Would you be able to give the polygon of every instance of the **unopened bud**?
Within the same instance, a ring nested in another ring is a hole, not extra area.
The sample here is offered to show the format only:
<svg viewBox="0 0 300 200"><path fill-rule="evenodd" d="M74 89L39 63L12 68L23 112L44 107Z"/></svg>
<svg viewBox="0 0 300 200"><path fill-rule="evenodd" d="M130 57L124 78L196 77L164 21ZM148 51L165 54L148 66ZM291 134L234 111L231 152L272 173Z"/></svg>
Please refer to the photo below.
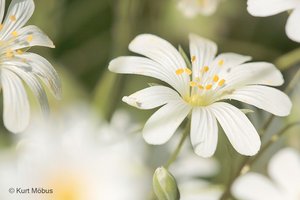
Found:
<svg viewBox="0 0 300 200"><path fill-rule="evenodd" d="M153 186L154 192L159 200L178 200L180 199L180 195L175 178L171 175L171 173L167 171L164 167L160 167L156 169L156 170L153 177Z"/></svg>

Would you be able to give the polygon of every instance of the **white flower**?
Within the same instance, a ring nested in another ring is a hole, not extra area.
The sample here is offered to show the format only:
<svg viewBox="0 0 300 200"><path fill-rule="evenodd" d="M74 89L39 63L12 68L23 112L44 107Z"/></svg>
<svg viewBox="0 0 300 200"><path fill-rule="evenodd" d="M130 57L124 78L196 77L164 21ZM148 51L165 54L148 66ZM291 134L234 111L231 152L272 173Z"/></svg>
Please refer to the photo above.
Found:
<svg viewBox="0 0 300 200"><path fill-rule="evenodd" d="M289 38L297 42L300 42L300 27L299 23L300 19L300 1L298 0L248 0L248 11L251 15L259 17L264 17L274 15L285 11L292 10L291 14L288 19L286 26L286 32Z"/></svg>
<svg viewBox="0 0 300 200"><path fill-rule="evenodd" d="M170 43L156 36L148 34L144 34L136 37L131 43L128 49L147 57L130 56L120 57L111 61L109 69L114 72L126 74L138 74L152 77L162 80L174 88L159 85L146 88L122 99L125 102L140 109L152 109L163 105L146 123L143 130L144 139L151 144L162 144L168 141L185 118L191 113L191 127L190 138L195 151L199 155L205 157L212 156L216 150L218 134L217 119L234 148L243 155L254 155L259 150L261 142L257 132L243 112L228 103L219 101L224 100L238 100L250 104L279 116L285 116L290 113L291 102L285 94L278 90L267 86L278 86L284 83L282 75L271 63L262 62L244 63L250 60L250 57L231 53L225 53L215 57L217 50L216 44L209 40L190 34L190 52L192 64L192 70L188 68L182 56Z"/></svg>
<svg viewBox="0 0 300 200"><path fill-rule="evenodd" d="M113 126L109 129L105 122L99 127L97 123L100 120L96 118L87 110L76 107L77 112L67 112L60 115L63 116L50 121L46 125L37 124L24 133L24 138L18 146L18 150L19 154L16 161L8 162L1 160L0 165L0 199L13 200L18 197L23 200L101 200L105 199L114 200L141 200L147 195L151 187L151 177L141 159L142 145L144 146L140 139L132 135L124 139L123 134L131 134L119 130L116 133L117 128ZM52 193L34 194L23 194L13 195L8 193L9 187L18 188L42 188L46 190L52 189ZM104 137L101 136L108 130L113 134L112 138ZM101 130L104 124L106 126L105 130Z"/></svg>
<svg viewBox="0 0 300 200"><path fill-rule="evenodd" d="M216 10L220 1L221 0L179 0L177 5L179 10L187 17L192 18L199 14L201 14L207 16L212 15Z"/></svg>
<svg viewBox="0 0 300 200"><path fill-rule="evenodd" d="M268 170L270 177L270 179L260 174L252 172L246 174L238 178L235 182L232 189L233 194L240 199L245 200L265 200L269 199L276 200L299 200L300 196L300 154L295 150L290 148L286 148L274 155L269 164Z"/></svg>
<svg viewBox="0 0 300 200"><path fill-rule="evenodd" d="M38 27L31 25L23 27L32 15L34 10L34 4L32 0L12 0L7 12L5 19L3 21L5 5L5 0L0 0L0 22L3 22L0 25L0 78L1 80L0 85L3 91L4 109L3 118L5 127L14 133L21 132L28 126L30 115L30 110L27 95L22 82L23 80L33 92L41 104L42 110L47 112L48 106L47 97L42 85L39 80L40 79L50 88L56 97L60 97L60 82L57 74L50 63L42 57L36 54L27 52L32 46L37 46L54 47L52 42Z"/></svg>

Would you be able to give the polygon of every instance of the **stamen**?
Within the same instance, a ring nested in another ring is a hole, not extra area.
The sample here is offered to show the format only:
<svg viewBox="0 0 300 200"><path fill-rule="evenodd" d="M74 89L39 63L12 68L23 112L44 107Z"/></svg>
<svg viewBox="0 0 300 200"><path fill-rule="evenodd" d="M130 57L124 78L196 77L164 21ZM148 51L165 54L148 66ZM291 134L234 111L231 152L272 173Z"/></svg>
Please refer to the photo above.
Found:
<svg viewBox="0 0 300 200"><path fill-rule="evenodd" d="M18 36L18 32L17 31L13 31L12 34L15 38L16 37Z"/></svg>
<svg viewBox="0 0 300 200"><path fill-rule="evenodd" d="M189 81L191 82L189 83L190 87L194 87L197 86L197 82L193 81Z"/></svg>
<svg viewBox="0 0 300 200"><path fill-rule="evenodd" d="M223 79L219 81L218 86L223 86L225 84L225 80Z"/></svg>
<svg viewBox="0 0 300 200"><path fill-rule="evenodd" d="M33 39L33 35L28 35L27 40L29 42L31 42Z"/></svg>
<svg viewBox="0 0 300 200"><path fill-rule="evenodd" d="M191 62L195 62L196 58L196 56L192 56L191 61Z"/></svg>
<svg viewBox="0 0 300 200"><path fill-rule="evenodd" d="M192 73L192 72L189 68L185 68L184 70L186 74L187 73L189 75L193 74Z"/></svg>
<svg viewBox="0 0 300 200"><path fill-rule="evenodd" d="M218 82L219 78L218 75L214 75L213 80L214 82Z"/></svg>
<svg viewBox="0 0 300 200"><path fill-rule="evenodd" d="M210 90L212 88L212 84L208 84L210 85L206 85L205 89L208 90Z"/></svg>
<svg viewBox="0 0 300 200"><path fill-rule="evenodd" d="M16 16L15 15L11 15L10 18L11 21L15 22L16 20Z"/></svg>
<svg viewBox="0 0 300 200"><path fill-rule="evenodd" d="M0 32L3 28L3 24L0 24Z"/></svg>
<svg viewBox="0 0 300 200"><path fill-rule="evenodd" d="M201 85L198 85L198 88L202 90L205 88Z"/></svg>
<svg viewBox="0 0 300 200"><path fill-rule="evenodd" d="M184 69L180 68L181 69L178 69L175 71L176 75L182 75L180 74L184 73Z"/></svg>
<svg viewBox="0 0 300 200"><path fill-rule="evenodd" d="M205 72L209 71L209 67L208 66L204 66L203 69L204 73Z"/></svg>
<svg viewBox="0 0 300 200"><path fill-rule="evenodd" d="M6 57L8 58L12 58L14 55L13 51L9 50L6 52Z"/></svg>
<svg viewBox="0 0 300 200"><path fill-rule="evenodd" d="M224 64L224 60L220 60L218 63L219 66L222 66Z"/></svg>
<svg viewBox="0 0 300 200"><path fill-rule="evenodd" d="M20 55L23 54L23 51L20 49L19 49L15 52L18 52L16 53Z"/></svg>

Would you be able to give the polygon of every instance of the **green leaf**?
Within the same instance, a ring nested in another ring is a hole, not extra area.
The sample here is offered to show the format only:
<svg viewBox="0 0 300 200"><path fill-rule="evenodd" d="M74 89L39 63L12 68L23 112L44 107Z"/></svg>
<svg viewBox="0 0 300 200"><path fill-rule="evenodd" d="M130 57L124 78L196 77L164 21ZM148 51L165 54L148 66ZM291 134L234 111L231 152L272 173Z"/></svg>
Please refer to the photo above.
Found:
<svg viewBox="0 0 300 200"><path fill-rule="evenodd" d="M185 52L181 46L179 45L178 49L180 53L184 59L185 63L186 63L187 67L191 69L192 67L190 60Z"/></svg>

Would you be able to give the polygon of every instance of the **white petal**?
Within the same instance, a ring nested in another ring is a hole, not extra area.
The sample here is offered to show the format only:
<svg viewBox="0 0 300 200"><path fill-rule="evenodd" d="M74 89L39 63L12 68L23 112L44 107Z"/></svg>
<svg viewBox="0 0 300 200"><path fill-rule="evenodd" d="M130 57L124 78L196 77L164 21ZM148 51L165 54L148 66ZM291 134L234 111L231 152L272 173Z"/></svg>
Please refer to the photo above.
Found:
<svg viewBox="0 0 300 200"><path fill-rule="evenodd" d="M217 160L213 159L202 158L198 156L191 151L185 153L181 151L182 152L179 157L174 163L174 164L170 166L170 170L175 177L181 180L188 180L192 178L199 177L211 177L217 174L219 170L219 166ZM174 149L171 150L174 151Z"/></svg>
<svg viewBox="0 0 300 200"><path fill-rule="evenodd" d="M17 30L25 25L32 15L34 11L34 4L33 0L12 0L12 1L8 9L6 17L3 24L3 28L0 33L1 37L0 36L1 40L6 39L9 35L11 33L16 30ZM14 16L16 20L15 21L10 19L13 15Z"/></svg>
<svg viewBox="0 0 300 200"><path fill-rule="evenodd" d="M255 173L247 173L247 174L238 178L234 183L232 187L232 192L237 199L250 200L282 200L284 199L276 186L267 178L259 174Z"/></svg>
<svg viewBox="0 0 300 200"><path fill-rule="evenodd" d="M144 127L143 132L143 136L146 142L150 144L156 144L154 145L162 144L168 141L182 122L187 116L189 113L191 109L192 108L183 101L184 100L180 100L178 101L172 101L165 105L157 111L149 118Z"/></svg>
<svg viewBox="0 0 300 200"><path fill-rule="evenodd" d="M0 23L2 23L4 15L5 9L5 1L7 0L0 0Z"/></svg>
<svg viewBox="0 0 300 200"><path fill-rule="evenodd" d="M248 5L247 9L248 11L251 15L256 16L262 17L274 15L284 11L292 9L296 7L299 3L299 1L297 0L248 0Z"/></svg>
<svg viewBox="0 0 300 200"><path fill-rule="evenodd" d="M299 24L300 18L300 6L298 6L291 14L288 19L286 27L286 32L289 38L297 42L300 42L300 28Z"/></svg>
<svg viewBox="0 0 300 200"><path fill-rule="evenodd" d="M178 183L178 184L180 192L180 200L219 200L222 194L222 189L213 185L210 185L209 182L199 179L192 179L190 180Z"/></svg>
<svg viewBox="0 0 300 200"><path fill-rule="evenodd" d="M153 86L139 91L127 97L127 96L123 97L123 101L132 106L136 107L140 109L152 109L158 107L167 103L173 100L178 100L181 98L176 91L168 87L162 86Z"/></svg>
<svg viewBox="0 0 300 200"><path fill-rule="evenodd" d="M188 86L190 85L183 83L179 83L176 78L172 75L175 74L176 76L175 71L171 73L158 63L154 61L147 58L132 56L127 56L123 57L119 57L111 61L108 67L110 71L118 73L127 74L136 74L148 76L159 79L167 83L173 87L175 89L183 96L188 94L189 89Z"/></svg>
<svg viewBox="0 0 300 200"><path fill-rule="evenodd" d="M236 67L231 68L227 68L229 69L220 73L220 77L224 78L226 80L225 85L220 91L221 92L228 90L234 89L245 86L246 85L257 84L275 86L279 86L281 85L285 82L281 73L273 64L264 62L251 62L253 63L248 63L240 65Z"/></svg>
<svg viewBox="0 0 300 200"><path fill-rule="evenodd" d="M136 37L129 45L129 49L133 52L146 56L154 61L159 64L159 70L164 73L168 76L175 81L176 85L181 86L181 90L177 90L182 94L186 94L189 89L188 84L190 79L188 75L184 73L181 75L176 75L176 70L182 68L186 68L185 62L183 58L177 50L167 41L157 36L149 34L141 34Z"/></svg>
<svg viewBox="0 0 300 200"><path fill-rule="evenodd" d="M199 14L201 14L207 16L211 15L215 12L220 1L218 0L201 1L197 0L180 0L178 3L178 8L186 17L190 18L194 17Z"/></svg>
<svg viewBox="0 0 300 200"><path fill-rule="evenodd" d="M239 89L234 90L231 94L225 96L224 95L222 99L233 99L247 103L255 106L259 108L267 111L275 115L280 116L286 116L290 114L292 103L288 96L279 90L274 88L269 87L265 86L253 85L251 86L246 86Z"/></svg>
<svg viewBox="0 0 300 200"><path fill-rule="evenodd" d="M16 41L12 43L10 47L6 47L12 50L15 50L30 47L37 46L41 46L53 48L55 47L53 43L47 35L41 31L38 27L31 25L29 26L28 26L21 28L18 32L19 35L18 35L15 39L13 35L9 35L8 40Z"/></svg>
<svg viewBox="0 0 300 200"><path fill-rule="evenodd" d="M295 197L299 197L300 174L300 154L295 150L291 148L286 148L276 153L270 161L268 170L270 175L273 180L277 182L277 184L287 191L292 195L295 195Z"/></svg>
<svg viewBox="0 0 300 200"><path fill-rule="evenodd" d="M213 64L215 66L219 66L219 69L223 70L227 70L229 68L233 68L242 64L246 62L251 60L252 58L249 56L242 55L234 53L223 53L219 55L214 59ZM222 65L220 66L219 62L222 61Z"/></svg>
<svg viewBox="0 0 300 200"><path fill-rule="evenodd" d="M199 74L200 73L200 69L205 66L209 66L213 60L217 52L217 45L212 41L193 34L190 34L189 38L190 42L190 53L192 60L195 59L193 63L192 62L193 70L193 78Z"/></svg>
<svg viewBox="0 0 300 200"><path fill-rule="evenodd" d="M4 66L6 69L11 71L17 74L29 87L37 98L41 107L43 112L46 114L50 113L49 112L49 106L47 96L43 88L43 87L39 81L35 76L35 75L29 72L27 72L23 69L18 67L18 63L16 61L14 65L6 66ZM23 65L19 66L22 67L22 66Z"/></svg>
<svg viewBox="0 0 300 200"><path fill-rule="evenodd" d="M16 55L16 57L27 60L26 61L25 65L26 64L30 66L33 73L37 75L45 84L51 91L55 97L59 99L61 96L61 82L59 77L57 73L51 64L46 59L42 57L37 54L27 52L27 53L22 54L20 55Z"/></svg>
<svg viewBox="0 0 300 200"><path fill-rule="evenodd" d="M261 142L258 134L256 130L244 113L235 107L227 103L219 102L212 104L209 108L213 112L224 131L233 147L241 154L251 156L256 154L260 148Z"/></svg>
<svg viewBox="0 0 300 200"><path fill-rule="evenodd" d="M6 128L12 132L16 133L24 131L27 126L29 122L30 114L30 110L27 95L24 87L19 77L12 72L3 68L1 71L1 79L3 91L4 109L3 114L3 118Z"/></svg>
<svg viewBox="0 0 300 200"><path fill-rule="evenodd" d="M193 108L191 123L191 142L193 146L195 153L200 156L205 157L211 157L214 153L217 147L218 131L217 121L216 121L215 117L211 111L205 108L195 107L197 108Z"/></svg>

